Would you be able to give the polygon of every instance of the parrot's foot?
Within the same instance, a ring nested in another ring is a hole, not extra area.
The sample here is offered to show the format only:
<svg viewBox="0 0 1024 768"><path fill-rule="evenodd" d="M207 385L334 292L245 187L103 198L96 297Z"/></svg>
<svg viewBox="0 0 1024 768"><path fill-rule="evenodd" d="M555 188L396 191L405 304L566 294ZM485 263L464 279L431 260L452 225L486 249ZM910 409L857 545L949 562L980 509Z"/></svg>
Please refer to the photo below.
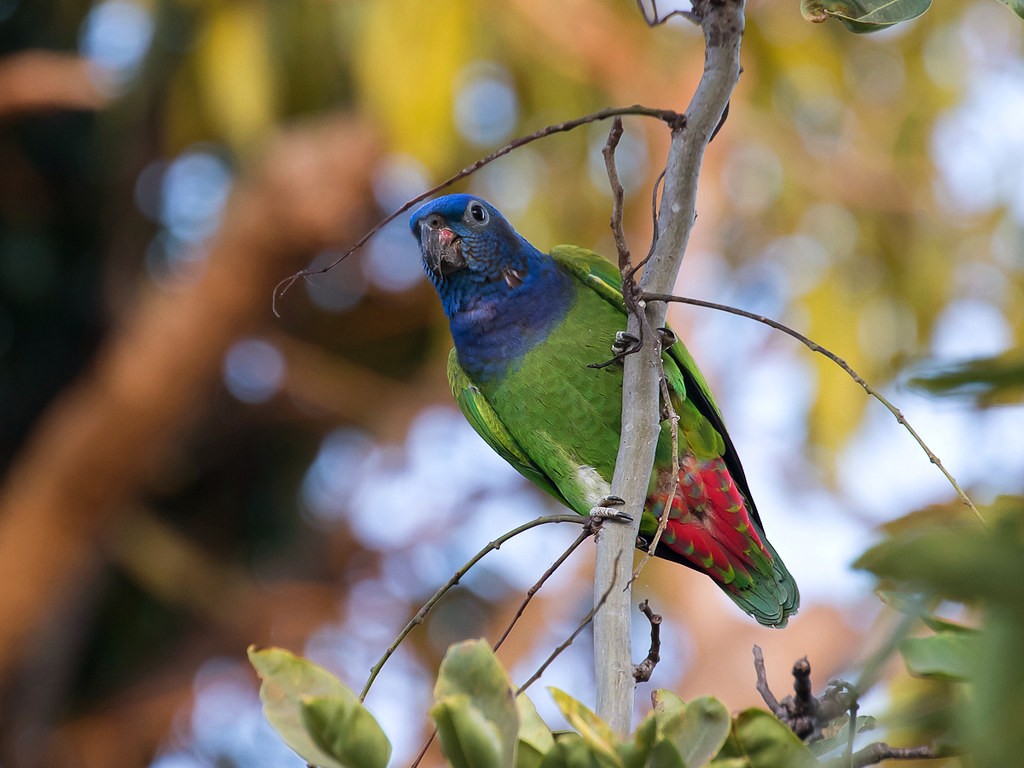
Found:
<svg viewBox="0 0 1024 768"><path fill-rule="evenodd" d="M632 334L624 331L617 331L614 340L611 345L612 358L601 363L592 363L587 365L588 368L595 369L602 369L616 364L622 365L625 357L640 350L642 343L640 339Z"/></svg>
<svg viewBox="0 0 1024 768"><path fill-rule="evenodd" d="M590 517L600 520L610 520L627 523L633 520L632 516L616 508L624 506L625 502L621 497L608 495L599 499L598 504L590 510Z"/></svg>
<svg viewBox="0 0 1024 768"><path fill-rule="evenodd" d="M677 342L678 339L675 333L668 327L661 327L657 329L657 333L662 350L666 350Z"/></svg>
<svg viewBox="0 0 1024 768"><path fill-rule="evenodd" d="M640 345L640 340L632 334L622 331L618 331L615 335L615 339L611 346L612 354L616 359L620 359L638 350Z"/></svg>

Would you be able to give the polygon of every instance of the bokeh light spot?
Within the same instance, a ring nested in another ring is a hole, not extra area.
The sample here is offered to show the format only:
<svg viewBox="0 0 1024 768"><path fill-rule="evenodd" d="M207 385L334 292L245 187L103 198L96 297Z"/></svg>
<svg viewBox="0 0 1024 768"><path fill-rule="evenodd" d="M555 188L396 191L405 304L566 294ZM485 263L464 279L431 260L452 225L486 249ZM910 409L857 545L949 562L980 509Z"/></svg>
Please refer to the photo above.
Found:
<svg viewBox="0 0 1024 768"><path fill-rule="evenodd" d="M305 289L312 302L321 309L328 312L337 313L349 310L356 306L366 294L367 281L357 252L339 262L325 272L313 275L304 282ZM310 264L308 269L312 272L316 273L334 263L342 255L342 251L328 250L319 254Z"/></svg>
<svg viewBox="0 0 1024 768"><path fill-rule="evenodd" d="M230 393L240 401L253 404L265 402L274 396L282 384L286 370L284 357L276 346L265 340L252 338L239 341L230 347L224 359L223 372L224 383Z"/></svg>
<svg viewBox="0 0 1024 768"><path fill-rule="evenodd" d="M626 125L615 153L616 168L625 193L632 194L638 191L644 179L647 168L648 151L644 139ZM607 128L596 126L590 131L589 172L592 184L597 188L611 194L603 152L608 137Z"/></svg>
<svg viewBox="0 0 1024 768"><path fill-rule="evenodd" d="M422 193L429 185L429 177L426 169L416 158L403 154L392 154L385 157L377 166L372 175L372 188L376 202L383 210L390 212L399 208L408 200Z"/></svg>
<svg viewBox="0 0 1024 768"><path fill-rule="evenodd" d="M503 141L513 133L518 116L518 98L512 85L510 76L505 68L493 62L477 62L464 69L456 90L454 109L455 124L460 134L470 142L480 146L491 145Z"/></svg>
<svg viewBox="0 0 1024 768"><path fill-rule="evenodd" d="M106 0L93 6L84 19L80 33L80 50L95 64L100 84L116 89L126 84L136 72L149 48L153 36L154 24L150 12L140 4L129 0Z"/></svg>
<svg viewBox="0 0 1024 768"><path fill-rule="evenodd" d="M219 225L221 213L231 188L232 174L225 161L211 152L200 150L191 150L184 153L169 164L162 180L160 220L177 239L186 242L197 242L210 236Z"/></svg>
<svg viewBox="0 0 1024 768"><path fill-rule="evenodd" d="M418 249L406 222L400 219L389 224L372 239L367 248L366 258L362 265L366 276L372 284L386 291L396 293L408 291L425 278Z"/></svg>
<svg viewBox="0 0 1024 768"><path fill-rule="evenodd" d="M1005 316L999 308L987 302L971 299L959 299L949 303L936 321L932 333L932 351L935 357L946 360L954 360L995 355L1004 351L1012 344L1013 336Z"/></svg>

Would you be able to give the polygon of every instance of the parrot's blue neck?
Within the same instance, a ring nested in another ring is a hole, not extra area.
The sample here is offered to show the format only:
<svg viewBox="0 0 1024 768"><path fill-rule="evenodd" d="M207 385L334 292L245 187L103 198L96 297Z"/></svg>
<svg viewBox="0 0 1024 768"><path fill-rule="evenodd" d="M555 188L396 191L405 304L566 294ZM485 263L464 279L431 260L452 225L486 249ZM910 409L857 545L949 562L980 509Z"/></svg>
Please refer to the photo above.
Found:
<svg viewBox="0 0 1024 768"><path fill-rule="evenodd" d="M529 351L542 342L566 315L573 302L572 278L551 259L523 241L524 249L519 249L514 260L503 260L502 267L516 270L509 283L502 273L488 277L466 270L434 282L447 314L460 365L472 380L480 384L500 378Z"/></svg>

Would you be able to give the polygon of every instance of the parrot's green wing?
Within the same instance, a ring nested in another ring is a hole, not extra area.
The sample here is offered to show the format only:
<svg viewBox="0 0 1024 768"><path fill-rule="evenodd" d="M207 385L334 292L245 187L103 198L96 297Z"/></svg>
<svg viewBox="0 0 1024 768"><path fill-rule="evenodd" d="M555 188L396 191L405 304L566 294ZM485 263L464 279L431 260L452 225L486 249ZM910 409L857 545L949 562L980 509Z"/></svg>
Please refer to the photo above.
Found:
<svg viewBox="0 0 1024 768"><path fill-rule="evenodd" d="M683 399L677 405L681 429L685 434L686 442L698 457L721 456L733 477L749 503L752 516L760 527L761 522L753 503L746 479L735 449L727 432L719 409L713 398L708 384L692 356L680 340L667 349L666 375L672 388ZM579 246L559 245L551 249L550 256L570 272L574 277L624 313L626 312L622 292L622 280L618 268L600 255Z"/></svg>
<svg viewBox="0 0 1024 768"><path fill-rule="evenodd" d="M551 257L563 266L575 277L593 290L614 306L625 312L621 275L617 267L595 252L574 245L560 245L554 247L550 253ZM689 392L696 389L709 410L716 417L711 420L724 429L720 412L713 398L708 384L693 358L682 342L677 342L668 351L685 377Z"/></svg>
<svg viewBox="0 0 1024 768"><path fill-rule="evenodd" d="M465 372L459 364L456 351L453 347L449 355L447 369L449 381L453 394L461 411L474 430L504 459L528 479L567 506L571 506L547 475L532 461L495 412L484 395Z"/></svg>

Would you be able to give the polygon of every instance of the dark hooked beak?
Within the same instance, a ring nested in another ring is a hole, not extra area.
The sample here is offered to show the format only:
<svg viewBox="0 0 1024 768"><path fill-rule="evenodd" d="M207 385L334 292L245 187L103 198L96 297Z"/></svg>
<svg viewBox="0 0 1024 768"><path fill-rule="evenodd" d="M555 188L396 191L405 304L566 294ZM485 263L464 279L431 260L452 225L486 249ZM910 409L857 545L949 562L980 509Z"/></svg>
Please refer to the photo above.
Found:
<svg viewBox="0 0 1024 768"><path fill-rule="evenodd" d="M430 269L436 273L445 276L466 268L467 264L462 252L462 242L452 229L446 226L432 226L425 221L420 224L420 236L421 250Z"/></svg>

